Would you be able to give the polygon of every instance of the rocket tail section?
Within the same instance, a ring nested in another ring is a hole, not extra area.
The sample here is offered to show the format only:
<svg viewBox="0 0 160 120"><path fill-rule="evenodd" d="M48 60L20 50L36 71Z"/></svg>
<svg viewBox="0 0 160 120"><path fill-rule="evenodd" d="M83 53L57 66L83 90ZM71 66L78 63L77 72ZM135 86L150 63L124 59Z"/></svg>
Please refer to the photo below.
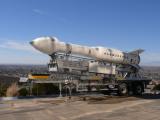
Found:
<svg viewBox="0 0 160 120"><path fill-rule="evenodd" d="M140 54L145 51L142 49L139 49L129 52L129 54L139 55Z"/></svg>

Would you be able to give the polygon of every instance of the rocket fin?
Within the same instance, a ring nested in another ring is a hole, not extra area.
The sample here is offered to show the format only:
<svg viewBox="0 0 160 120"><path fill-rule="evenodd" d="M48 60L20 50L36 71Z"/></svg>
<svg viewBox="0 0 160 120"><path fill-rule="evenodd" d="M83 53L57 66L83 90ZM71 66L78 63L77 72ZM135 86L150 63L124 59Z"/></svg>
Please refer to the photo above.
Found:
<svg viewBox="0 0 160 120"><path fill-rule="evenodd" d="M129 54L133 54L138 55L142 53L143 52L145 51L142 49L138 49L130 52L129 53Z"/></svg>

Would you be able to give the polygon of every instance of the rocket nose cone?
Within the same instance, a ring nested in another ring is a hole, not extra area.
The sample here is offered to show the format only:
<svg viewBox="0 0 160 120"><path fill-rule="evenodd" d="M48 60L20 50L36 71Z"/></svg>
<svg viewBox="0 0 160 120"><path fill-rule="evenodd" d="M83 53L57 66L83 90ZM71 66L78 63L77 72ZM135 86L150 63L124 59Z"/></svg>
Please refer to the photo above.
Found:
<svg viewBox="0 0 160 120"><path fill-rule="evenodd" d="M41 37L37 38L31 41L30 44L36 49L43 53L51 55L49 54L52 54L54 51L54 46L53 45L54 41L49 37Z"/></svg>

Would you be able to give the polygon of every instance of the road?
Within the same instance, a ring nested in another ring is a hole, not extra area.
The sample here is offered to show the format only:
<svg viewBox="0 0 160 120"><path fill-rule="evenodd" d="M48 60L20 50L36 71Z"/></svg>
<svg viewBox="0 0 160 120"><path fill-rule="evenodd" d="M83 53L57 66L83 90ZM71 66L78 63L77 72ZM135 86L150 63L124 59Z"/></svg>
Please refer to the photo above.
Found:
<svg viewBox="0 0 160 120"><path fill-rule="evenodd" d="M5 102L1 102L0 105L0 120L160 120L160 99L142 98L136 98L133 97L129 98L112 98L104 100L88 100L84 101L77 99L79 100L74 100L65 102L66 98L51 98L23 100Z"/></svg>

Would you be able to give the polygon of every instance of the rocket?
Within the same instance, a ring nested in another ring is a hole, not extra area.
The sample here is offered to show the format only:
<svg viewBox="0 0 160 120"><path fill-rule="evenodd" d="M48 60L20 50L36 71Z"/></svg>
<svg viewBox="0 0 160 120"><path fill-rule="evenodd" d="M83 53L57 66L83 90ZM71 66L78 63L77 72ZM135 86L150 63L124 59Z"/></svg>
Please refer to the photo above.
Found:
<svg viewBox="0 0 160 120"><path fill-rule="evenodd" d="M46 54L51 55L55 53L60 53L77 55L87 57L94 59L98 61L101 61L109 63L125 64L138 65L140 62L140 58L139 54L143 52L145 50L139 49L134 51L128 52L124 52L116 49L103 47L92 47L80 45L75 44L65 43L60 41L55 37L39 37L30 42L30 43L33 47L41 52Z"/></svg>

